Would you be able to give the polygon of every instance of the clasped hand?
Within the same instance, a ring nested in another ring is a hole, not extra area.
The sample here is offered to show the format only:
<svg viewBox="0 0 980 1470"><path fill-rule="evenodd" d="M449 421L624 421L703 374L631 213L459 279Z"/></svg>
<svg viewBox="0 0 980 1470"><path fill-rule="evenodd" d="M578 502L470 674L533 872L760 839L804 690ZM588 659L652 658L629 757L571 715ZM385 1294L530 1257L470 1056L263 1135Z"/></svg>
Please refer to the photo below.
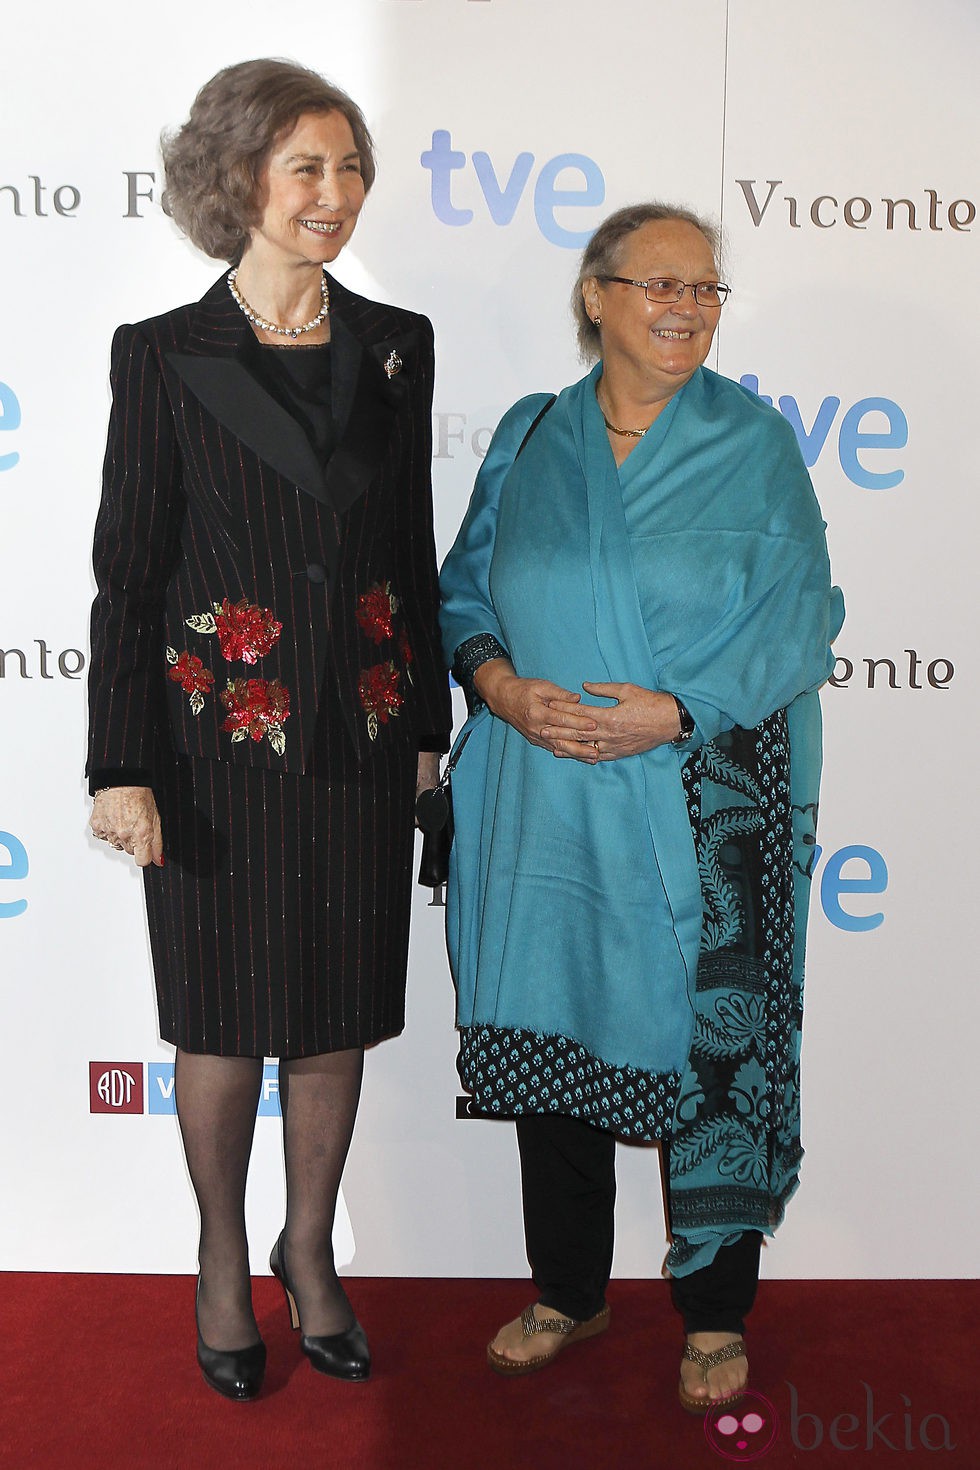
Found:
<svg viewBox="0 0 980 1470"><path fill-rule="evenodd" d="M581 695L543 679L521 678L502 659L490 661L477 671L477 691L495 715L506 720L533 745L550 751L554 756L594 764L638 754L675 740L681 731L676 703L672 695L626 682L582 682L585 694L617 701L612 706L582 705Z"/></svg>

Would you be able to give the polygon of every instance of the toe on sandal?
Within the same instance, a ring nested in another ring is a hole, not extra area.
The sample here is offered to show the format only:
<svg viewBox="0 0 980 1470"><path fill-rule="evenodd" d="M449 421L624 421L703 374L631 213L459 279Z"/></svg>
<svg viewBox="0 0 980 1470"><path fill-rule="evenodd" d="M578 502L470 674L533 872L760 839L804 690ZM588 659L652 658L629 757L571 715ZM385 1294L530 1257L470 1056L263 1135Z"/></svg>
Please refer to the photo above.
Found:
<svg viewBox="0 0 980 1470"><path fill-rule="evenodd" d="M696 1363L702 1370L706 1384L709 1370L724 1362L740 1357L746 1357L744 1340L738 1339L710 1353L704 1353L687 1341L682 1355L684 1359ZM714 1409L735 1404L743 1397L747 1388L747 1381L734 1393L722 1398L713 1399L709 1396L697 1397L687 1392L681 1380L679 1387L679 1398L682 1405L688 1412L702 1415Z"/></svg>
<svg viewBox="0 0 980 1470"><path fill-rule="evenodd" d="M569 1344L582 1341L600 1334L608 1328L610 1319L610 1309L607 1304L593 1318L581 1322L562 1317L544 1317L538 1320L534 1315L534 1305L530 1305L521 1313L522 1334L525 1339L542 1332L561 1334L559 1342L550 1352L525 1360L511 1359L496 1351L491 1343L487 1349L487 1358L490 1368L501 1374L511 1376L523 1375L544 1368Z"/></svg>

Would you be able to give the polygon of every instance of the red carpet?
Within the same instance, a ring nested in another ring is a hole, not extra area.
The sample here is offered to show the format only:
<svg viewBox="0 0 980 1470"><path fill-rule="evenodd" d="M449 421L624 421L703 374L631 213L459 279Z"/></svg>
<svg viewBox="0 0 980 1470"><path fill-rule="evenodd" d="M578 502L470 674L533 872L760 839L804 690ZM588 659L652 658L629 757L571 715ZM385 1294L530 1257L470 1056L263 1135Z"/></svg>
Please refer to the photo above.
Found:
<svg viewBox="0 0 980 1470"><path fill-rule="evenodd" d="M571 1348L547 1371L516 1380L503 1380L484 1367L484 1346L501 1320L516 1315L531 1297L526 1282L353 1279L349 1291L372 1343L377 1371L368 1385L344 1385L314 1374L301 1356L278 1285L267 1277L254 1282L257 1313L270 1353L263 1397L251 1405L228 1404L204 1385L194 1360L193 1283L189 1278L8 1273L3 1279L0 1465L65 1470L277 1470L285 1466L327 1470L587 1470L694 1470L748 1462L772 1470L787 1466L846 1467L873 1464L980 1467L975 1370L979 1294L976 1282L765 1282L760 1291L749 1342L752 1386L770 1401L779 1419L774 1440L768 1407L757 1404L766 1423L708 1442L701 1421L683 1414L675 1396L681 1334L663 1282L619 1281L609 1290L614 1320L606 1336Z"/></svg>

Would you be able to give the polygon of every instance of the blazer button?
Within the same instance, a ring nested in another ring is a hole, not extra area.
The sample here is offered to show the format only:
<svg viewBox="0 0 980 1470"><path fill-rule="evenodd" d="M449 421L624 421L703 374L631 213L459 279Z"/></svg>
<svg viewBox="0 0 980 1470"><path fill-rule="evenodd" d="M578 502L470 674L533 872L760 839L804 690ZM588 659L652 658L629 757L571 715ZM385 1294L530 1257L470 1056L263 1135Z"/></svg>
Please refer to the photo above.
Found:
<svg viewBox="0 0 980 1470"><path fill-rule="evenodd" d="M306 574L310 582L316 584L322 584L326 582L327 578L327 574L326 570L321 564L315 563L310 563L306 569Z"/></svg>

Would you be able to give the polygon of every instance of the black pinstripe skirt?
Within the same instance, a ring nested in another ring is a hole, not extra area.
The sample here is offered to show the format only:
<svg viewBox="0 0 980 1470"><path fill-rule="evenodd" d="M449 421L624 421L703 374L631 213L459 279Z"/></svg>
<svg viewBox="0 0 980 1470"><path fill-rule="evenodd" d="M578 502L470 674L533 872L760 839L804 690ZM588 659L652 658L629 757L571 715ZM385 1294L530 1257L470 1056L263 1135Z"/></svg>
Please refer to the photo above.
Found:
<svg viewBox="0 0 980 1470"><path fill-rule="evenodd" d="M176 757L161 762L155 794L162 818L165 866L143 870L161 1037L187 1051L242 1056L301 1056L369 1044L402 1031L411 901L417 752L407 745L378 750L362 768L343 730L313 775L293 776L215 761Z"/></svg>

